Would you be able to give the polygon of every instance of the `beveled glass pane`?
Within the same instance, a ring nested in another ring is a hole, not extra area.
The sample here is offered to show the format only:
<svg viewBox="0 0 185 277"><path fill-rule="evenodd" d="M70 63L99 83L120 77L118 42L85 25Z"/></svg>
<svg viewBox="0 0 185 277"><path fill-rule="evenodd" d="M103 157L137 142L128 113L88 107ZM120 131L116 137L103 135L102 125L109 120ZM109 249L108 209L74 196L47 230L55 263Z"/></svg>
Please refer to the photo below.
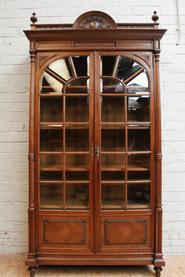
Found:
<svg viewBox="0 0 185 277"><path fill-rule="evenodd" d="M71 80L71 81L66 87L66 93L88 93L89 91L89 79L85 78L77 78L79 79L75 79Z"/></svg>
<svg viewBox="0 0 185 277"><path fill-rule="evenodd" d="M125 172L123 171L102 171L101 174L101 180L104 181L124 181L125 179Z"/></svg>
<svg viewBox="0 0 185 277"><path fill-rule="evenodd" d="M89 149L89 130L87 129L66 129L66 151L88 151Z"/></svg>
<svg viewBox="0 0 185 277"><path fill-rule="evenodd" d="M74 171L76 170L81 171L88 170L89 168L89 155L87 154L67 154L65 155L66 165L66 170L70 171L74 170Z"/></svg>
<svg viewBox="0 0 185 277"><path fill-rule="evenodd" d="M102 79L101 80L101 92L104 93L124 93L125 91L125 87L122 82L113 78L104 78Z"/></svg>
<svg viewBox="0 0 185 277"><path fill-rule="evenodd" d="M68 58L66 57L67 58L59 59L51 63L48 67L50 69L54 72L61 77L66 80L68 80L72 77L72 73Z"/></svg>
<svg viewBox="0 0 185 277"><path fill-rule="evenodd" d="M41 208L63 208L63 185L61 184L57 184L54 183L50 184L40 184L40 204Z"/></svg>
<svg viewBox="0 0 185 277"><path fill-rule="evenodd" d="M150 184L140 183L141 184L136 184L132 183L134 184L128 184L128 196L127 207L130 208L149 208L150 204Z"/></svg>
<svg viewBox="0 0 185 277"><path fill-rule="evenodd" d="M62 97L41 97L40 100L40 122L61 122L63 118L62 113L63 108L62 107Z"/></svg>
<svg viewBox="0 0 185 277"><path fill-rule="evenodd" d="M70 97L66 97L66 121L69 122L87 122L89 119L89 102L88 97L84 97L76 96L75 97L71 96Z"/></svg>
<svg viewBox="0 0 185 277"><path fill-rule="evenodd" d="M148 154L128 154L128 170L131 171L148 171L150 166L150 155Z"/></svg>
<svg viewBox="0 0 185 277"><path fill-rule="evenodd" d="M104 122L124 122L125 118L124 99L124 97L114 96L112 97L108 96L104 96L103 98L102 96L101 111L101 121Z"/></svg>
<svg viewBox="0 0 185 277"><path fill-rule="evenodd" d="M79 184L66 184L66 208L71 209L87 209L89 205L89 185L87 184L83 184L77 183Z"/></svg>
<svg viewBox="0 0 185 277"><path fill-rule="evenodd" d="M43 181L55 181L53 180L62 181L63 179L63 172L61 171L41 171L40 174L40 180Z"/></svg>
<svg viewBox="0 0 185 277"><path fill-rule="evenodd" d="M120 56L117 70L116 77L117 77L122 80L125 81L132 76L135 75L136 72L141 69L141 66L132 59L128 57L124 56Z"/></svg>
<svg viewBox="0 0 185 277"><path fill-rule="evenodd" d="M128 129L128 150L131 151L149 151L150 149L150 129Z"/></svg>
<svg viewBox="0 0 185 277"><path fill-rule="evenodd" d="M112 171L120 171L124 169L125 169L125 155L123 154L102 154L101 157L102 170L105 171L109 170Z"/></svg>
<svg viewBox="0 0 185 277"><path fill-rule="evenodd" d="M40 132L40 151L62 151L63 147L62 135L62 130L60 129L41 129Z"/></svg>
<svg viewBox="0 0 185 277"><path fill-rule="evenodd" d="M125 130L123 129L102 129L101 134L101 139L102 151L124 151L125 149Z"/></svg>
<svg viewBox="0 0 185 277"><path fill-rule="evenodd" d="M145 122L150 121L150 98L147 96L142 96L138 97L128 97L128 121L133 121L137 122L141 121Z"/></svg>
<svg viewBox="0 0 185 277"><path fill-rule="evenodd" d="M102 184L101 199L101 208L104 209L120 209L123 207L125 200L124 201L125 195L125 191L124 184L118 184L120 185L114 184Z"/></svg>
<svg viewBox="0 0 185 277"><path fill-rule="evenodd" d="M89 172L87 171L76 171L78 172L72 171L66 171L66 180L73 181L79 181L77 180L81 181L79 180L84 181L88 181L89 179Z"/></svg>
<svg viewBox="0 0 185 277"><path fill-rule="evenodd" d="M63 168L63 155L59 154L40 154L40 169L44 171L61 171Z"/></svg>
<svg viewBox="0 0 185 277"><path fill-rule="evenodd" d="M85 76L89 75L88 70L89 72L89 57L85 56L73 56L72 58L74 65L77 77L78 76Z"/></svg>
<svg viewBox="0 0 185 277"><path fill-rule="evenodd" d="M40 92L42 94L48 94L57 93L61 93L63 89L63 84L55 79L55 78L50 75L46 72L44 72L43 77L42 76L40 87L41 85Z"/></svg>
<svg viewBox="0 0 185 277"><path fill-rule="evenodd" d="M145 71L144 71L139 74L139 75L134 78L129 82L128 81L127 88L128 93L133 93L137 94L138 93L149 93L149 90L148 79L147 75Z"/></svg>

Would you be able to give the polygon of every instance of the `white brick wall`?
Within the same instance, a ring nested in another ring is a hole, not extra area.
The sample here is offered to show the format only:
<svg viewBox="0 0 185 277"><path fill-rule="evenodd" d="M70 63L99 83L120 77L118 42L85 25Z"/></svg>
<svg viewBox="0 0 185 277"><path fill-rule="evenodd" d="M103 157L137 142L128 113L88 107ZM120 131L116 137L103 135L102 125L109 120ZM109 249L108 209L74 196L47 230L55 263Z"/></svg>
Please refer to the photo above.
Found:
<svg viewBox="0 0 185 277"><path fill-rule="evenodd" d="M0 253L15 253L26 252L27 246L27 210L28 188L27 164L28 138L28 97L29 75L29 56L28 52L29 44L22 31L30 28L29 18L33 10L37 13L40 23L64 23L72 22L82 13L89 10L100 10L108 13L118 22L149 22L154 9L159 12L161 27L169 29L162 42L161 65L162 122L163 130L163 177L164 237L164 253L169 254L185 254L185 35L185 1L179 0L180 9L181 35L180 45L176 45L178 40L177 25L177 12L175 0L102 0L29 0L0 0Z"/></svg>

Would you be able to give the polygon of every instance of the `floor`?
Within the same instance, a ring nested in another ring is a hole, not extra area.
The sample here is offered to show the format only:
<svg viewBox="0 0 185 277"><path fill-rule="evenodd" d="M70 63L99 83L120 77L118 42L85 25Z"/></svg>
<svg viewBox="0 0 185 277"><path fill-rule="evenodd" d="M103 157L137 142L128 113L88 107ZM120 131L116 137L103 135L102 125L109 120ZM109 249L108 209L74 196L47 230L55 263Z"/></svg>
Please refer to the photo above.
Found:
<svg viewBox="0 0 185 277"><path fill-rule="evenodd" d="M120 266L116 267L89 267L40 267L35 276L36 277L59 277L57 276L66 277L111 277L142 277L151 276L155 277L154 270L153 272L152 267L146 267L142 266L138 267L124 267ZM24 263L25 257L24 255L0 255L0 277L28 277L29 275L26 268ZM185 256L170 256L165 258L166 262L166 266L163 271L160 277L185 277Z"/></svg>

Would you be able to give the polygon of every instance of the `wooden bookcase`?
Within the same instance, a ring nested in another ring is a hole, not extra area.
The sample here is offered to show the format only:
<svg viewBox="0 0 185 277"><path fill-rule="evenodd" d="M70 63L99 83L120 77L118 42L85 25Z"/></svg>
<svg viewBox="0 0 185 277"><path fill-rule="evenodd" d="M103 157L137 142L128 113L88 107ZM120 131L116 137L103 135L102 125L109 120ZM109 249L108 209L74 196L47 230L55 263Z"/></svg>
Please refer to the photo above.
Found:
<svg viewBox="0 0 185 277"><path fill-rule="evenodd" d="M27 262L30 272L30 276L34 276L36 270L39 265L144 265L153 264L158 277L165 263L162 256L162 216L161 193L161 144L159 70L160 41L166 30L158 28L156 11L152 16L153 24L116 24L110 16L102 12L92 11L81 15L73 24L37 24L37 18L34 13L31 18L31 30L24 31L30 42L31 69L29 135L29 249Z"/></svg>

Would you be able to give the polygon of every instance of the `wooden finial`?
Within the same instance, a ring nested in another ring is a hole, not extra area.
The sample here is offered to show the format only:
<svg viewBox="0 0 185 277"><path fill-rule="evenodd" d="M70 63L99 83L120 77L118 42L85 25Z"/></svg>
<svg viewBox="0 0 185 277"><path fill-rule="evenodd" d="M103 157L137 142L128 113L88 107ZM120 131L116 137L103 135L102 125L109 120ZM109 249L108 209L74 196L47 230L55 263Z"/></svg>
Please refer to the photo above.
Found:
<svg viewBox="0 0 185 277"><path fill-rule="evenodd" d="M30 19L33 25L34 24L38 21L38 19L35 12L33 12L31 17L30 18Z"/></svg>
<svg viewBox="0 0 185 277"><path fill-rule="evenodd" d="M158 14L157 16L157 11L154 11L152 17L152 19L154 22L156 24L159 18Z"/></svg>

